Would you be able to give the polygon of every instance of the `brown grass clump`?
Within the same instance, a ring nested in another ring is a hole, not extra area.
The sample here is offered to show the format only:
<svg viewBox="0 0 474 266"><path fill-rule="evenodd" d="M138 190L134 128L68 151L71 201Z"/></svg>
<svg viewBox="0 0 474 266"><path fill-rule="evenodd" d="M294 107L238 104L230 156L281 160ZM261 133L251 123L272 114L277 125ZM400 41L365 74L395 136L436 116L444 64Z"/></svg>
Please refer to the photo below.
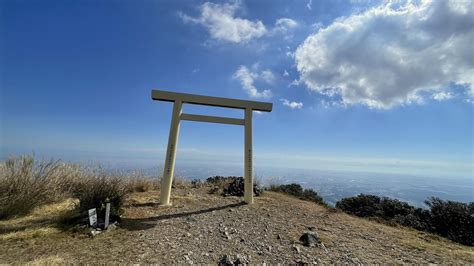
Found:
<svg viewBox="0 0 474 266"><path fill-rule="evenodd" d="M14 157L10 158L1 165L0 170L0 219L14 216L27 214L36 207L42 205L60 200L66 198L75 186L75 180L80 179L83 174L79 166L70 164L63 163L54 160L37 162L33 156L23 156L19 157Z"/></svg>
<svg viewBox="0 0 474 266"><path fill-rule="evenodd" d="M126 197L129 192L129 186L125 177L118 174L110 174L104 172L85 177L78 183L77 183L72 194L75 198L79 199L79 203L78 207L79 211L86 211L93 208L96 208L99 216L103 216L105 212L106 201L109 200L111 204L111 209L110 213L111 217L118 218L122 212L122 207Z"/></svg>
<svg viewBox="0 0 474 266"><path fill-rule="evenodd" d="M191 183L182 177L178 176L174 176L173 178L172 185L173 188L177 188L181 189L189 187L191 184Z"/></svg>
<svg viewBox="0 0 474 266"><path fill-rule="evenodd" d="M0 164L0 219L27 215L34 209L50 203L59 202L71 197L78 199L77 209L82 212L95 207L100 214L104 211L106 199L110 200L112 206L111 215L119 216L126 195L131 191L146 191L155 188L157 183L137 175L130 178L122 174L110 173L100 169L93 169L85 168L75 164L63 163L57 160L39 161L32 156L22 156L20 157L12 157Z"/></svg>
<svg viewBox="0 0 474 266"><path fill-rule="evenodd" d="M139 173L134 173L127 179L129 192L145 192L159 190L160 188L160 180L147 177L145 177Z"/></svg>

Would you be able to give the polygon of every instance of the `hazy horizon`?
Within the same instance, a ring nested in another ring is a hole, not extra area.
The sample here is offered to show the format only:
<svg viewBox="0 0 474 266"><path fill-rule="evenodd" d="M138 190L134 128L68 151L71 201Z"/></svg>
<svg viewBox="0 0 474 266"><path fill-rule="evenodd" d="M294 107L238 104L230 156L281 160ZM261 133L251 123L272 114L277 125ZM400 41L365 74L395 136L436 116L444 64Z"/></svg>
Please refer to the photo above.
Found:
<svg viewBox="0 0 474 266"><path fill-rule="evenodd" d="M426 207L423 201L430 197L438 197L442 199L463 202L474 202L474 183L472 177L468 175L455 177L451 176L428 176L414 173L394 173L371 171L331 169L293 167L281 165L269 165L261 164L255 159L254 172L256 180L263 185L293 183L298 183L307 188L315 189L329 204L334 205L338 200L363 193L389 197L398 199L419 207ZM159 156L145 160L138 158L127 157L117 158L84 158L67 159L59 157L51 157L39 154L34 154L37 159L41 160L58 159L64 162L70 162L93 167L100 167L107 171L116 171L126 173L138 172L152 178L158 178L162 176L163 168L163 156ZM177 157L175 176L186 180L203 179L212 176L243 176L243 162L227 162L219 159L211 161ZM0 161L6 159L0 157Z"/></svg>

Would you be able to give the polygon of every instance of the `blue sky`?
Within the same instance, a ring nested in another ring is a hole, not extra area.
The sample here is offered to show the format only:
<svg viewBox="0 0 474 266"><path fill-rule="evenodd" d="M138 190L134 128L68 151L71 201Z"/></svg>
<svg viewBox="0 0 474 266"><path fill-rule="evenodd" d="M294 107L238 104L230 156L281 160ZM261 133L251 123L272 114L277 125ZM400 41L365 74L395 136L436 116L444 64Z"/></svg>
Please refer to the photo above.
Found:
<svg viewBox="0 0 474 266"><path fill-rule="evenodd" d="M182 92L274 102L274 112L254 115L254 152L256 168L271 166L413 174L427 176L473 177L473 134L474 56L471 50L474 39L473 3L469 1L402 2L390 3L379 1L38 1L7 1L1 3L1 58L0 139L1 157L34 152L40 156L79 160L135 162L137 166L162 164L166 147L172 104L151 101L150 92L153 88ZM243 164L243 127L183 122L180 135L177 163L196 162L211 166L217 163ZM185 112L237 117L244 115L239 111L202 107L186 106Z"/></svg>

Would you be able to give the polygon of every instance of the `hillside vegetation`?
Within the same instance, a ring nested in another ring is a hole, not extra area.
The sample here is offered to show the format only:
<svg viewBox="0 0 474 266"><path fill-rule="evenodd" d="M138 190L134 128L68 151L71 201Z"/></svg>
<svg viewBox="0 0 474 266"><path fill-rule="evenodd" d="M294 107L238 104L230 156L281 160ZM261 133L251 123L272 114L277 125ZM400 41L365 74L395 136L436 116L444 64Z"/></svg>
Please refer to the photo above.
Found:
<svg viewBox="0 0 474 266"><path fill-rule="evenodd" d="M438 198L429 198L424 202L429 206L429 210L414 207L404 202L388 198L362 194L357 196L343 199L336 204L336 208L340 209L347 213L363 217L379 218L390 223L394 223L414 228L418 230L430 232L434 233L465 245L474 246L474 203L463 203L451 201L445 201Z"/></svg>
<svg viewBox="0 0 474 266"><path fill-rule="evenodd" d="M200 181L187 182L176 180L172 192L172 207L159 206L159 183L136 174L107 173L99 169L89 169L56 161L36 162L31 156L11 159L0 166L0 251L0 263L23 263L27 262L50 263L80 262L89 263L208 263L228 262L239 263L385 263L389 262L408 263L437 263L474 264L474 248L454 243L441 237L402 226L397 222L404 210L418 211L398 202L385 199L378 200L366 195L340 201L339 210L326 206L316 191L302 188L299 184L274 185L270 189L277 192L264 191L255 184L257 196L253 205L242 204L243 182L242 177L213 177L204 182ZM84 210L93 207L101 210L107 197L112 202L114 215L121 220L117 229L91 237L90 229L78 223L78 219L84 216ZM436 207L426 211L431 212L430 217L442 216L447 212L454 215L459 213L447 202L436 202ZM341 213L341 209L354 215L376 217L386 222L380 223ZM315 242L307 246L302 236L309 234ZM447 222L458 222L459 216L446 218ZM363 205L367 197L373 201ZM19 211L15 207L26 203Z"/></svg>

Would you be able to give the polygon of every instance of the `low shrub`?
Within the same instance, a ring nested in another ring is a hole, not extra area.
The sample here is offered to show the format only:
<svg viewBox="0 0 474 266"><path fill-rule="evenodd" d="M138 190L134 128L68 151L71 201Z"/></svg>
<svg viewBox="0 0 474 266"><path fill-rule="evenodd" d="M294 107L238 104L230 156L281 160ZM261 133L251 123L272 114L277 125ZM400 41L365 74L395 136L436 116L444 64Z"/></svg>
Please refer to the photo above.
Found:
<svg viewBox="0 0 474 266"><path fill-rule="evenodd" d="M95 207L97 210L98 216L103 217L105 213L106 200L109 199L111 206L110 214L114 219L118 219L122 213L122 208L127 195L129 192L129 186L122 176L104 173L101 173L96 175L87 177L77 184L74 190L73 194L75 198L79 199L78 210L84 212Z"/></svg>
<svg viewBox="0 0 474 266"><path fill-rule="evenodd" d="M336 203L336 207L342 210L347 213L355 215L361 217L367 217L382 216L381 203L380 205L381 200L379 196L361 194L355 197L345 198Z"/></svg>
<svg viewBox="0 0 474 266"><path fill-rule="evenodd" d="M431 198L424 202L431 208L429 210L417 208L399 200L371 195L360 194L360 195L343 199L336 204L336 208L350 214L362 217L372 217L384 220L389 223L394 223L414 228L418 230L434 233L465 245L474 245L474 215L474 203L464 203L449 201L444 201L438 198Z"/></svg>
<svg viewBox="0 0 474 266"><path fill-rule="evenodd" d="M275 185L271 185L269 189L271 191L283 193L291 195L303 200L310 201L320 204L326 205L322 197L317 194L317 192L312 189L303 189L303 188L300 184L292 183L291 184Z"/></svg>
<svg viewBox="0 0 474 266"><path fill-rule="evenodd" d="M244 196L244 177L228 176L227 177L221 176L214 176L206 179L207 184L211 185L210 194L220 194L224 196ZM253 184L253 191L255 196L259 196L264 192L260 185L256 181Z"/></svg>
<svg viewBox="0 0 474 266"><path fill-rule="evenodd" d="M301 185L299 184L294 183L290 184L276 185L271 185L269 189L271 191L280 192L295 196L299 197L300 196L302 195L303 191L303 189Z"/></svg>
<svg viewBox="0 0 474 266"><path fill-rule="evenodd" d="M233 178L233 180L229 183L227 187L224 188L223 193L224 196L244 196L245 184L244 178L242 177L236 177L238 178ZM253 184L253 193L255 196L259 196L263 193L263 189L255 182Z"/></svg>
<svg viewBox="0 0 474 266"><path fill-rule="evenodd" d="M194 188L200 188L204 186L206 184L200 179L193 179L191 182L191 186Z"/></svg>
<svg viewBox="0 0 474 266"><path fill-rule="evenodd" d="M430 198L425 202L430 208L430 222L432 231L442 236L465 245L474 246L474 202L469 203L469 204L451 201L444 201L438 198Z"/></svg>
<svg viewBox="0 0 474 266"><path fill-rule="evenodd" d="M326 204L321 196L318 195L317 192L311 189L305 189L300 197L300 198L304 200L309 201L315 202L321 204L326 205Z"/></svg>

